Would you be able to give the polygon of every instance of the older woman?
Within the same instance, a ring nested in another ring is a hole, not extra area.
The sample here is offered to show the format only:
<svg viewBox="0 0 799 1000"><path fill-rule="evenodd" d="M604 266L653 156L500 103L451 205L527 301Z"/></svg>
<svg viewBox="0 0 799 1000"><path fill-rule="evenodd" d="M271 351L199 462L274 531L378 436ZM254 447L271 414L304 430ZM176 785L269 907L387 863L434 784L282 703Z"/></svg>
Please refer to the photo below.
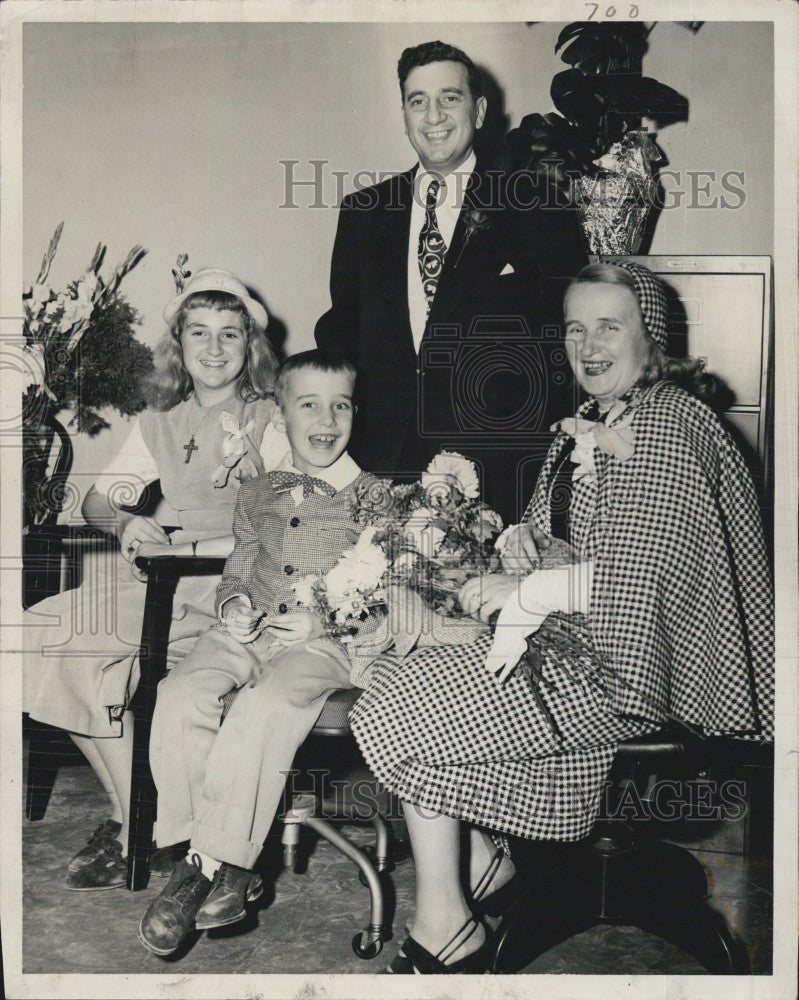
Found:
<svg viewBox="0 0 799 1000"><path fill-rule="evenodd" d="M270 399L276 362L265 335L267 313L238 279L224 270L200 270L163 311L170 329L158 349L157 366L149 388L151 407L138 418L124 446L84 498L83 515L90 524L119 531L120 555L101 561L79 589L54 596L26 611L23 709L34 719L65 729L87 758L111 800L110 814L68 865L66 888L77 890L105 889L123 885L127 874L124 853L128 832L133 719L127 707L138 683L138 650L146 588L133 561L142 544L154 555L162 545L165 552L228 555L232 548L232 515L240 480L276 466L287 450L287 440L269 424L272 410ZM171 662L184 655L214 620L214 595L218 578L204 577L182 579L175 595L169 652ZM163 524L179 528L170 537L156 518L132 515L122 507L137 503L147 485L157 479L171 512Z"/></svg>
<svg viewBox="0 0 799 1000"><path fill-rule="evenodd" d="M364 756L378 777L402 799L416 862L417 900L409 935L389 972L451 973L486 970L487 930L470 912L476 898L511 878L514 866L507 856L495 857L486 829L533 839L576 840L589 833L618 741L660 727L666 711L708 732L768 738L773 710L773 623L771 587L755 493L738 450L713 413L696 395L702 390L701 364L666 358L666 298L659 280L642 266L595 264L580 272L565 296L565 336L571 367L588 398L575 417L562 422L542 470L524 524L509 530L501 541L504 573L468 582L460 595L463 605L485 620L500 610L495 634L468 646L425 648L398 668L379 664L351 719ZM554 536L572 545L571 564L529 572ZM470 893L460 883L461 820L477 827L470 846ZM536 654L519 659L529 643Z"/></svg>

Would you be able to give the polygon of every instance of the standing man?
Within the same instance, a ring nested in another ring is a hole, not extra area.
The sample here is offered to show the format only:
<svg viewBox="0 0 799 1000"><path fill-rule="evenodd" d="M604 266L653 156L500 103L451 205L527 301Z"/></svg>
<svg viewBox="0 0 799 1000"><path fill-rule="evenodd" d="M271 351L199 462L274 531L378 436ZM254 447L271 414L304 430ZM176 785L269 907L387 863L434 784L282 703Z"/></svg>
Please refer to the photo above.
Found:
<svg viewBox="0 0 799 1000"><path fill-rule="evenodd" d="M442 446L459 451L478 462L484 498L508 520L518 520L521 502L551 439L547 429L554 418L573 412L567 361L557 338L564 282L587 261L574 215L549 201L530 174L502 175L478 162L473 146L476 131L483 126L488 107L479 72L465 52L437 40L404 50L398 64L405 131L420 161L410 170L346 197L342 203L331 265L331 309L316 323L316 344L346 352L359 370L361 430L352 447L363 467L389 475L419 472Z"/></svg>

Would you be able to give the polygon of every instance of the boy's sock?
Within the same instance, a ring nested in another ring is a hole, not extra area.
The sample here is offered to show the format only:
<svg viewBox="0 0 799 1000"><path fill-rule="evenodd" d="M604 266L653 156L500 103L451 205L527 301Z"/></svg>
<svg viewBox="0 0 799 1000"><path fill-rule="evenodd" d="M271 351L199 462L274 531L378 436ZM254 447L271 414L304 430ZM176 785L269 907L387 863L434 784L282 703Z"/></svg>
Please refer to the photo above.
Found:
<svg viewBox="0 0 799 1000"><path fill-rule="evenodd" d="M202 874L207 878L212 881L217 871L221 866L221 862L211 857L196 849L190 845L185 859L190 863L194 863L191 859L196 858L200 861Z"/></svg>

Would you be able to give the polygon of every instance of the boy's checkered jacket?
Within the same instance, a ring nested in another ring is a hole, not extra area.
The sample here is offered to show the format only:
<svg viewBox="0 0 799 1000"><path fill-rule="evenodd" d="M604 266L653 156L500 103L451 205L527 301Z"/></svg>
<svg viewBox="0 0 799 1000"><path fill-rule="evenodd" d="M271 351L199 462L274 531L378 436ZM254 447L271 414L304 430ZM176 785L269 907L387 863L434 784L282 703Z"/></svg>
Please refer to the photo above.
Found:
<svg viewBox="0 0 799 1000"><path fill-rule="evenodd" d="M254 607L274 616L297 608L298 602L290 586L307 574L325 574L333 567L345 549L351 546L361 529L353 522L349 513L352 495L357 489L377 481L371 474L361 472L351 484L331 497L315 491L297 506L289 491L275 492L263 476L244 483L238 493L233 522L234 548L225 565L224 572L216 593L216 610L232 596L246 594ZM377 626L376 620L370 619L360 628L356 642L370 635Z"/></svg>

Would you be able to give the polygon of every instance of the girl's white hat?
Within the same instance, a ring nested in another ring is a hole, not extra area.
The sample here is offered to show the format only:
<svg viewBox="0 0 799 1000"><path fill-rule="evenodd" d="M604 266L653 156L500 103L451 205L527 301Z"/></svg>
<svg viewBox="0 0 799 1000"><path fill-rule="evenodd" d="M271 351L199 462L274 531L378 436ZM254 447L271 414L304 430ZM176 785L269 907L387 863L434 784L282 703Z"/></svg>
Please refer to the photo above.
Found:
<svg viewBox="0 0 799 1000"><path fill-rule="evenodd" d="M250 296L245 286L231 273L225 270L208 268L199 271L185 283L183 292L176 296L163 310L163 316L167 324L171 324L181 306L188 296L198 292L220 291L228 293L240 299L254 322L263 330L267 329L268 317L265 308Z"/></svg>

